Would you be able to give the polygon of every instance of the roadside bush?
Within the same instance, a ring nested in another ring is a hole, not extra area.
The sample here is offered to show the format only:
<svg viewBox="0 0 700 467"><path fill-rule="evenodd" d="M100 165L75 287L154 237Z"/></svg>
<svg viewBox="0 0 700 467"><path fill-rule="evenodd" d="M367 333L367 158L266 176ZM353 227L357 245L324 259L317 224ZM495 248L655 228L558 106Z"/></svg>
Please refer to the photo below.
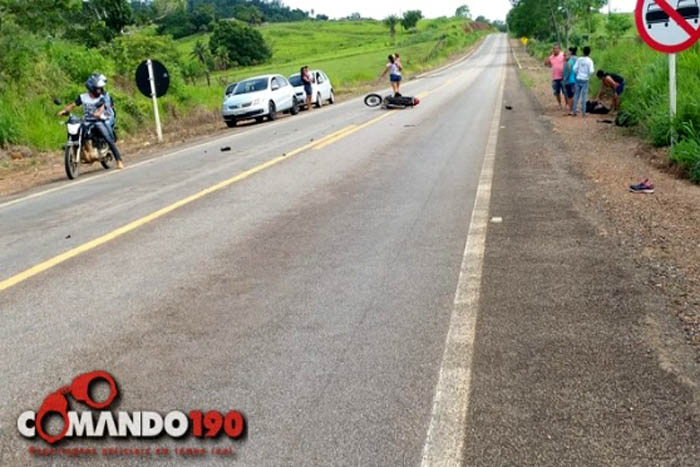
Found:
<svg viewBox="0 0 700 467"><path fill-rule="evenodd" d="M19 130L16 125L16 123L12 117L12 112L7 102L0 93L0 147L6 146L8 144L12 144L17 142L19 137Z"/></svg>
<svg viewBox="0 0 700 467"><path fill-rule="evenodd" d="M237 21L218 21L215 27L209 43L210 50L214 56L218 48L224 48L228 53L229 58L232 64L236 66L248 66L261 63L269 59L273 55L260 32Z"/></svg>
<svg viewBox="0 0 700 467"><path fill-rule="evenodd" d="M684 123L682 127L683 138L673 146L670 158L673 162L677 164L686 170L691 181L696 183L700 183L700 136L692 123Z"/></svg>
<svg viewBox="0 0 700 467"><path fill-rule="evenodd" d="M157 36L138 34L134 34L127 36L121 36L116 39L110 44L109 53L113 57L116 64L116 72L123 75L133 76L137 67L143 60L150 59L159 60L168 68L172 76L174 73L172 69L178 65L180 57L173 39L169 36Z"/></svg>

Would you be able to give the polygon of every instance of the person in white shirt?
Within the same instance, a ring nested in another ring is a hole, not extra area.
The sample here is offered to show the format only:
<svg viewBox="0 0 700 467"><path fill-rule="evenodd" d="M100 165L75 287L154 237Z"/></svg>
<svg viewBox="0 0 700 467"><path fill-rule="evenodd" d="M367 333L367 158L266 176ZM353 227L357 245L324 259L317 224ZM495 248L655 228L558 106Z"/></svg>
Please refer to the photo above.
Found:
<svg viewBox="0 0 700 467"><path fill-rule="evenodd" d="M574 66L574 71L576 79L575 92L573 108L573 115L577 116L577 110L579 99L581 102L581 113L582 117L585 117L589 81L595 72L593 60L590 57L591 48L587 46L582 49L584 55L577 60Z"/></svg>

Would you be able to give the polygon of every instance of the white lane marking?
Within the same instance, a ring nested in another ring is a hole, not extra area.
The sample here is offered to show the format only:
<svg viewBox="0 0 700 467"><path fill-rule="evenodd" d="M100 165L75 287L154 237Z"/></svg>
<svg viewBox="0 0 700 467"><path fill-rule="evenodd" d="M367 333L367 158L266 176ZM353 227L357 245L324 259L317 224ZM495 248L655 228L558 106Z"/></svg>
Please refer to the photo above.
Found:
<svg viewBox="0 0 700 467"><path fill-rule="evenodd" d="M484 158L464 251L448 332L433 403L431 418L422 455L421 467L448 466L461 466L463 461L463 451L466 435L475 332L475 328L479 304L482 268L485 246L493 172L506 73L503 65L502 76Z"/></svg>
<svg viewBox="0 0 700 467"><path fill-rule="evenodd" d="M510 50L514 59L515 59L517 65L520 70L522 70L522 67L520 62L519 59L518 59L514 49L511 45L509 41L508 42L508 47Z"/></svg>

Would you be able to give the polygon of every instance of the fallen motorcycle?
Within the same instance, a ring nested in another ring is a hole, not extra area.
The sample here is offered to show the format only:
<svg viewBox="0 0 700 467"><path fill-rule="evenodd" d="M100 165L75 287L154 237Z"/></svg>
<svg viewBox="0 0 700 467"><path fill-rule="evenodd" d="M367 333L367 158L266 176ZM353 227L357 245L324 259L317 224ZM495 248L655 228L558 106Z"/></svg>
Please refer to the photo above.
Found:
<svg viewBox="0 0 700 467"><path fill-rule="evenodd" d="M420 103L419 99L416 97L396 95L389 95L382 97L380 94L372 93L366 96L364 100L365 105L372 107L382 106L383 108L390 109L403 109L409 107L414 107Z"/></svg>

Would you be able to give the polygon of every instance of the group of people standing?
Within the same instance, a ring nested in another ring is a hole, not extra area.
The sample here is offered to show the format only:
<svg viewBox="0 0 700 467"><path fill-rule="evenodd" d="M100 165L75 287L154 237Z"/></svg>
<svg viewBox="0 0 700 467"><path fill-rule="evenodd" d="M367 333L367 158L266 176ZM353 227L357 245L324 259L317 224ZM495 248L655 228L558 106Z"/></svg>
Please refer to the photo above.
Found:
<svg viewBox="0 0 700 467"><path fill-rule="evenodd" d="M608 73L602 70L595 72L594 63L590 56L592 50L587 46L583 48L583 56L577 56L578 47L571 47L563 54L560 47L555 43L549 56L545 61L545 65L551 67L552 73L552 90L561 110L566 105L567 115L576 116L580 112L581 116L585 118L589 86L589 82L594 73L603 82L597 97L599 101L606 89L612 90L612 111L618 111L620 103L620 99L625 87L624 78L614 73ZM562 93L564 97L564 104L561 98Z"/></svg>

